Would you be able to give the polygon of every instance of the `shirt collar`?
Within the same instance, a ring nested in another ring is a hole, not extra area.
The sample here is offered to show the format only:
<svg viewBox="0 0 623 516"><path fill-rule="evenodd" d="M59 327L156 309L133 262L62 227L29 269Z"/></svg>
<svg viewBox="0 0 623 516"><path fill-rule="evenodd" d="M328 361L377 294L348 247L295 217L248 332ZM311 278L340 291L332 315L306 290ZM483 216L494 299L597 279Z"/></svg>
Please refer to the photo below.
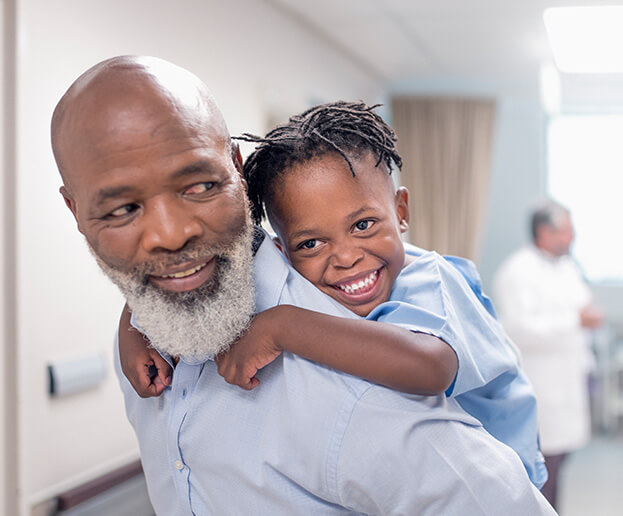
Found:
<svg viewBox="0 0 623 516"><path fill-rule="evenodd" d="M256 292L256 312L262 311L277 305L286 282L291 270L284 257L279 251L268 234L264 231L264 238L255 255L254 262L254 280Z"/></svg>
<svg viewBox="0 0 623 516"><path fill-rule="evenodd" d="M554 264L561 263L565 261L569 258L569 255L562 255L560 256L554 255L541 248L537 247L533 242L530 246L536 254L542 258L546 262Z"/></svg>

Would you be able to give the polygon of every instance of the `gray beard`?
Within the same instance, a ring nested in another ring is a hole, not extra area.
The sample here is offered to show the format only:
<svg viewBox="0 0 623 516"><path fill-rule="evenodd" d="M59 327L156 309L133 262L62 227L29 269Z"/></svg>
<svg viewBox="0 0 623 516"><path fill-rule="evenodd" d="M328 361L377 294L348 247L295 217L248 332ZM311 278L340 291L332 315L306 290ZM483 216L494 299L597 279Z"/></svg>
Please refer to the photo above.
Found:
<svg viewBox="0 0 623 516"><path fill-rule="evenodd" d="M252 226L248 224L241 234L229 245L210 245L179 253L176 257L178 263L195 260L203 256L216 255L217 262L213 279L193 291L177 293L164 290L146 280L150 267L137 267L127 273L107 264L92 251L101 269L118 287L126 298L137 324L157 350L192 363L203 362L228 349L248 327L254 311L255 290L253 281Z"/></svg>

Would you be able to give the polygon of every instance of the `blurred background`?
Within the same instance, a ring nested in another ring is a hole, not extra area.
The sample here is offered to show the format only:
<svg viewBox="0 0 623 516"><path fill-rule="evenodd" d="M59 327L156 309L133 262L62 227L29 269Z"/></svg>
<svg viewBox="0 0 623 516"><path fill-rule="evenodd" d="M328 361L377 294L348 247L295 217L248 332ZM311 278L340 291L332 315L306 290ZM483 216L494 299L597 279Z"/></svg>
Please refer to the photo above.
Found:
<svg viewBox="0 0 623 516"><path fill-rule="evenodd" d="M384 104L378 111L395 126L406 163L400 181L409 187L413 222L409 238L418 245L468 257L477 263L487 291L500 264L509 254L529 241L528 212L535 201L550 195L571 209L577 234L573 251L608 322L592 336L595 363L592 386L593 441L572 456L562 474L561 515L618 514L623 503L623 446L618 438L623 410L621 375L623 368L623 240L615 228L621 219L620 193L623 185L623 55L588 57L583 66L554 56L542 15L547 7L610 5L614 2L559 0L314 0L177 0L108 0L0 0L2 86L0 156L2 165L0 247L1 388L0 405L0 515L150 514L136 464L138 453L112 366L112 342L123 299L97 268L58 192L60 182L49 143L49 122L55 104L76 77L98 61L118 54L147 54L167 59L194 72L212 88L233 134L248 132L261 133L312 104L340 99ZM623 44L607 38L605 29L590 33L583 29L570 32L575 55L581 58L590 41L603 39L608 50L621 53Z"/></svg>

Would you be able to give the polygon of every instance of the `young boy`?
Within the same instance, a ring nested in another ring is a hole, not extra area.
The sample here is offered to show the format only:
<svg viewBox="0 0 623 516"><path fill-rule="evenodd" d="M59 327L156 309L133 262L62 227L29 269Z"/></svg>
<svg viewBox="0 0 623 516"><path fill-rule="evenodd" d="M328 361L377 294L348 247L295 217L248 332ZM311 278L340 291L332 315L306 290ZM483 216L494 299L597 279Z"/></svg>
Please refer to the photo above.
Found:
<svg viewBox="0 0 623 516"><path fill-rule="evenodd" d="M478 418L492 435L517 450L534 484L540 487L547 477L537 443L535 400L530 387L517 364L517 358L480 287L479 280L470 262L450 257L452 263L436 254L402 244L401 235L409 225L407 189L395 187L390 174L394 166L401 167L392 129L365 104L339 102L310 109L262 137L243 137L260 144L244 164L254 220L259 223L266 213L277 234L275 241L286 258L300 274L336 301L367 320L349 320L312 312L292 306L278 306L257 314L248 330L226 354L215 359L225 380L250 390L259 384L258 371L285 350L329 366L405 392L454 396L466 411ZM120 331L121 362L125 373L139 379L133 382L140 395L158 395L169 382L170 367L136 332ZM158 369L159 382L145 372L150 364ZM128 313L121 320L121 329L128 329Z"/></svg>

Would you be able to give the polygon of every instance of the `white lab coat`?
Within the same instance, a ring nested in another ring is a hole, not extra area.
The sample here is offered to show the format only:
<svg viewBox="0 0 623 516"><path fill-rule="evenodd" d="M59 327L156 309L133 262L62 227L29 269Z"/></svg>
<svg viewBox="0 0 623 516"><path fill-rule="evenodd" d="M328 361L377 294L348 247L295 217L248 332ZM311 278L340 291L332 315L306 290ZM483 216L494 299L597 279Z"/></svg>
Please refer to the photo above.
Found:
<svg viewBox="0 0 623 516"><path fill-rule="evenodd" d="M494 282L494 293L500 318L508 333L520 350L525 372L533 384L536 395L542 452L547 456L573 451L586 443L590 435L590 418L587 383L587 377L592 361L588 345L587 334L580 324L580 310L591 303L591 294L575 262L569 256L553 257L530 245L518 251L506 260L497 273Z"/></svg>

